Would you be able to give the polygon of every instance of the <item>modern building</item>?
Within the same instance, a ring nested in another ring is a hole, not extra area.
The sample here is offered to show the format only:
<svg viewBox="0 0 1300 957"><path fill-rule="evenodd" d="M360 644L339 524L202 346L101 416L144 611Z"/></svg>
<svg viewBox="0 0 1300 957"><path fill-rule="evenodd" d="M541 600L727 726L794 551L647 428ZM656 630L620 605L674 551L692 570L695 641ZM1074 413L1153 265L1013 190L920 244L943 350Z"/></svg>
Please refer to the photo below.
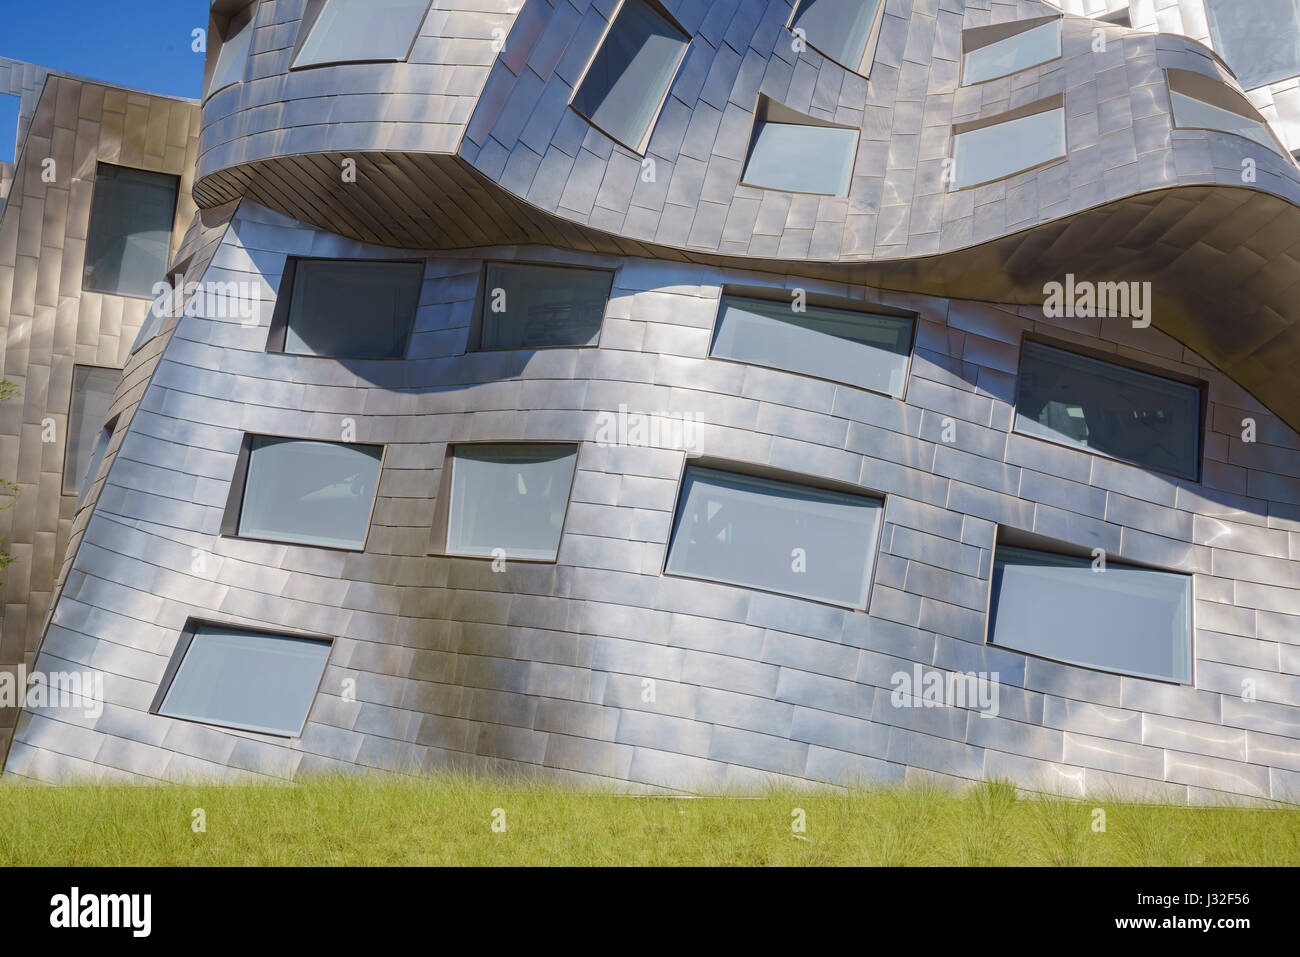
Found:
<svg viewBox="0 0 1300 957"><path fill-rule="evenodd" d="M150 311L99 423L32 671L92 675L104 690L95 707L26 702L4 768L27 779L271 776L354 769L525 771L681 790L786 779L834 784L1009 777L1027 788L1191 800L1300 800L1300 308L1299 25L1260 1L1052 5L1036 0L525 1L361 0L214 2L192 192L197 211L166 272L184 276L184 300ZM18 234L12 197L0 225L0 262Z"/></svg>

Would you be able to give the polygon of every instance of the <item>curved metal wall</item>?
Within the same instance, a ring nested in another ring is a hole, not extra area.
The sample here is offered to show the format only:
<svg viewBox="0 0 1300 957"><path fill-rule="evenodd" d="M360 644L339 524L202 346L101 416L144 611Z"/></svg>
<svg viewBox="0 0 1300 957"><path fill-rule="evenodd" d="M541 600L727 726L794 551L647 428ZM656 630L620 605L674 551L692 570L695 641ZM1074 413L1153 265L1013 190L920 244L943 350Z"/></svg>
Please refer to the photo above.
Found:
<svg viewBox="0 0 1300 957"><path fill-rule="evenodd" d="M109 703L97 718L41 707L24 712L5 772L47 781L68 773L169 779L197 773L283 776L333 768L511 768L675 789L785 779L822 781L1013 778L1027 786L1078 793L1105 789L1191 800L1300 798L1300 437L1277 416L1292 413L1288 301L1300 171L1260 148L1259 181L1241 183L1242 139L1201 131L1170 131L1162 68L1216 69L1212 55L1187 39L1116 32L1107 52L1083 52L1083 22L1067 21L1067 59L974 89L955 86L961 28L1043 14L1043 3L966 2L962 10L890 0L874 78L858 83L814 55L780 56L789 3L669 3L698 40L649 148L662 163L649 196L628 157L568 110L562 92L609 9L527 0L498 55L465 67L473 108L431 100L464 134L414 132L405 113L390 125L348 120L407 87L406 73L457 85L461 63L330 68L283 75L303 3L262 4L246 84L216 94L205 107L197 197L203 207L243 199L204 273L205 280L258 282L265 291L261 323L188 315L151 345L158 357L71 562L37 666L102 671ZM696 416L704 455L749 467L830 480L884 495L885 513L866 612L661 574L684 462L681 450L602 445L598 428L618 409ZM1033 658L985 643L992 551L999 528L1029 533L1195 576L1195 684L1181 687ZM1032 332L1208 381L1203 481L1182 480L1017 435L1011 428L1020 342ZM904 399L707 356L723 285L800 288L916 312L917 335ZM220 521L245 432L337 439L344 419L387 454L366 550L359 554L222 537ZM333 636L331 660L302 737L287 739L208 727L147 713L185 623L193 618ZM424 289L407 358L369 363L266 353L267 325L287 256L392 258L393 248L357 240L387 215L401 216L407 249L426 234ZM580 442L578 467L557 562L507 564L427 554L446 446L459 440ZM483 259L598 265L617 271L598 348L466 353ZM859 167L848 199L801 197L737 187L738 163L760 89L791 107L860 125ZM1065 162L955 194L927 187L955 118L994 115L1052 92L1064 93L1072 132ZM1076 260L1090 278L1143 261L1178 315L1166 333L1120 320L1044 320L1041 307L971 301L969 289L1024 292ZM997 673L1000 713L892 706L893 677L914 668ZM1281 368L1265 407L1217 355L1197 355L1182 341L1222 330L1228 313L1258 382ZM467 16L446 33L446 3L435 2L415 48L464 33L483 41L490 14ZM344 77L396 86L353 106ZM335 180L339 159L358 149L358 183ZM944 289L915 289L933 266ZM1256 420L1258 442L1242 442L1246 417Z"/></svg>

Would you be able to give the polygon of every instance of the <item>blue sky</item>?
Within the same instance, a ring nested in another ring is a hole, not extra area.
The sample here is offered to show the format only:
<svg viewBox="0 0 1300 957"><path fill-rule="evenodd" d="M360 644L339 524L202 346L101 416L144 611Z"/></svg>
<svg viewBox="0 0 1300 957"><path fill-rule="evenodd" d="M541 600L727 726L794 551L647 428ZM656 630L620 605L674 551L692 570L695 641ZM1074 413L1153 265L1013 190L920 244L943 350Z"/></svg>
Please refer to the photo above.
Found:
<svg viewBox="0 0 1300 957"><path fill-rule="evenodd" d="M202 90L203 54L191 51L192 30L207 27L209 3L203 0L7 0L0 18L0 54L64 71L150 92L197 98Z"/></svg>

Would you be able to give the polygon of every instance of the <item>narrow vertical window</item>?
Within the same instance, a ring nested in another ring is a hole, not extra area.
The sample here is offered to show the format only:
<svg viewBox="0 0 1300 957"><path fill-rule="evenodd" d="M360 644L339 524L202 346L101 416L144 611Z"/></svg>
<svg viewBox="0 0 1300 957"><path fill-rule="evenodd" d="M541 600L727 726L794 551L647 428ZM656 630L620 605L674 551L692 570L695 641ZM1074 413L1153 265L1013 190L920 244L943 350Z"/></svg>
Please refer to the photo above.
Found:
<svg viewBox="0 0 1300 957"><path fill-rule="evenodd" d="M78 365L74 367L71 399L69 409L62 490L64 494L78 494L93 476L88 475L118 383L122 374L120 370Z"/></svg>

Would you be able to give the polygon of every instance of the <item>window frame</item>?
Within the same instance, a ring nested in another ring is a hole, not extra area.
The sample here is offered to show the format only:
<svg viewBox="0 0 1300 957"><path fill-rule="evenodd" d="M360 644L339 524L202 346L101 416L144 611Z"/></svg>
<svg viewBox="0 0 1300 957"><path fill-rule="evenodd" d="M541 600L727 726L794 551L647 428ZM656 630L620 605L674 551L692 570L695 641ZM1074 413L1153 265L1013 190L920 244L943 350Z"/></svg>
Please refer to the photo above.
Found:
<svg viewBox="0 0 1300 957"><path fill-rule="evenodd" d="M1046 16L988 26L968 28L962 31L960 70L960 87L975 87L1011 77L1062 60L1064 52L1063 14L1054 14ZM1058 51L1056 55L1010 72L972 81L966 80L967 59L970 54L996 44L1016 38L1054 22L1057 26Z"/></svg>
<svg viewBox="0 0 1300 957"><path fill-rule="evenodd" d="M376 259L303 256L288 256L277 288L275 302L268 328L264 353L314 359L356 362L385 362L404 361L407 357L413 337L420 307L419 299L422 292L428 264L426 258L410 258ZM392 356L364 356L290 352L286 350L287 338L296 284L298 264L304 262L357 263L399 265L420 265L421 271L415 311L405 334L400 353Z"/></svg>
<svg viewBox="0 0 1300 957"><path fill-rule="evenodd" d="M480 264L473 312L467 335L465 354L488 353L529 352L559 349L598 349L604 333L619 267L597 266L586 266L581 264L511 259L484 259ZM488 304L487 285L489 268L493 266L510 268L515 266L554 269L564 269L609 274L610 285L595 342L581 345L559 345L500 347L485 348L482 343L483 337L483 311Z"/></svg>
<svg viewBox="0 0 1300 957"><path fill-rule="evenodd" d="M827 61L835 64L840 67L865 79L869 79L873 69L888 0L880 0L867 36L862 55L855 67L844 63L822 50L810 37L804 37L803 42ZM800 9L804 4L804 0L796 0L785 25L786 32L793 38L799 36L794 33L795 21L798 17ZM867 70L863 70L863 64L867 64Z"/></svg>
<svg viewBox="0 0 1300 957"><path fill-rule="evenodd" d="M242 29L255 30L257 16L260 10L261 0L254 1L222 17L223 22L218 29L218 15L215 10L211 13L208 34L209 39L215 33L221 38L210 70L205 70L203 95L200 103L205 105L216 93L247 81L248 65L252 51L252 35L250 34L248 44L239 78L231 80L219 87L210 87L216 76L216 69L220 62L221 54L229 43L229 35L232 25L241 20L244 14L249 14Z"/></svg>
<svg viewBox="0 0 1300 957"><path fill-rule="evenodd" d="M379 63L407 63L420 36L420 30L428 19L433 0L426 2L423 16L415 31L404 55L400 57L353 59L304 64L298 62L300 55L329 0L306 0L306 7L299 26L299 30L290 56L288 72L348 65Z"/></svg>
<svg viewBox="0 0 1300 957"><path fill-rule="evenodd" d="M891 494L859 485L740 460L709 456L695 457L682 456L668 537L664 544L658 577L707 583L711 585L777 596L798 601L805 601L851 613L869 614L877 583L875 576L882 547L886 510ZM801 487L815 491L835 493L879 502L875 537L866 562L865 604L852 605L823 598L817 598L761 587L668 570L668 563L680 522L686 489L686 476L692 470L718 472L744 479L752 479Z"/></svg>
<svg viewBox="0 0 1300 957"><path fill-rule="evenodd" d="M1197 687L1197 573L1170 568L1136 560L1102 549L1107 566L1126 567L1184 577L1188 580L1189 677L1187 681L1069 661L1021 650L993 640L993 624L994 573L999 549L1030 551L1088 561L1094 561L1093 548L1059 540L1012 526L1000 523L995 526L990 562L985 611L984 646L1038 660L1095 673L1108 674L1135 680L1149 681L1173 687Z"/></svg>
<svg viewBox="0 0 1300 957"><path fill-rule="evenodd" d="M388 443L360 442L345 442L337 440L246 431L241 442L230 484L219 530L220 538L242 541L260 542L298 548L313 548L352 554L366 553L374 523L374 515L378 505L388 451ZM347 446L357 446L381 449L376 485L367 517L365 537L359 547L332 545L246 535L239 532L252 457L252 446L256 439L266 439L297 442L311 442Z"/></svg>
<svg viewBox="0 0 1300 957"><path fill-rule="evenodd" d="M1010 433L1024 438L1075 451L1087 455L1093 455L1159 475L1202 485L1206 452L1206 432L1208 425L1209 384L1205 380L1168 370L1124 356L1035 333L1026 332L1021 338L1015 381L1015 400L1012 404ZM1196 388L1199 394L1198 407L1196 469L1195 476L1183 475L1133 461L1095 449L1024 432L1018 428L1021 382L1024 369L1025 347L1032 344L1089 359L1132 372Z"/></svg>
<svg viewBox="0 0 1300 957"><path fill-rule="evenodd" d="M525 440L501 439L475 439L447 443L443 458L436 495L435 509L426 556L493 562L499 559L491 555L476 555L452 551L449 547L450 522L452 511L453 470L455 465L455 454L458 449L486 446L537 447L557 447L573 449L574 464L565 498L565 508L557 540L555 558L546 558L506 556L502 561L536 565L558 565L560 552L568 526L569 515L573 501L572 496L577 477L583 442L560 439Z"/></svg>
<svg viewBox="0 0 1300 957"><path fill-rule="evenodd" d="M110 163L97 159L87 218L86 236L80 277L81 291L120 297L126 299L142 300L153 302L156 297L152 292L145 294L136 295L88 286L86 272L89 264L87 258L90 251L90 242L94 220L94 199L99 187L100 171L102 167L112 167L159 176L167 177L175 181L175 190L173 194L171 221L168 234L168 246L159 282L167 281L168 261L173 254L172 248L176 233L176 215L180 205L182 179L180 175L116 163Z"/></svg>
<svg viewBox="0 0 1300 957"><path fill-rule="evenodd" d="M862 147L861 129L828 121L799 112L760 93L756 97L749 137L739 173L739 186L764 192L847 199L852 192L857 159ZM760 127L768 124L809 127L849 131L857 134L849 164L849 179L844 194L785 189L756 184L746 179L755 147L758 141Z"/></svg>
<svg viewBox="0 0 1300 957"><path fill-rule="evenodd" d="M951 128L952 157L955 165L957 154L957 144L959 136L1033 116L1060 111L1061 117L1063 150L1060 155L1039 162L1033 165L1011 171L996 178L963 185L949 184L945 195L989 186L1028 173L1043 169L1068 160L1070 152L1068 118L1066 114L1064 94L1055 94L1002 113L954 124Z"/></svg>
<svg viewBox="0 0 1300 957"><path fill-rule="evenodd" d="M336 638L308 632L296 632L259 623L251 625L235 621L222 621L192 615L185 623L148 709L148 714L207 727L238 731L246 734L261 735L289 741L300 739L307 726L312 711L324 685L324 680L332 661ZM296 734L288 735L236 725L221 724L168 714L161 709L198 631L204 629L235 630L252 632L270 637L311 641L328 645L329 649L320 678L300 727Z"/></svg>
<svg viewBox="0 0 1300 957"><path fill-rule="evenodd" d="M724 312L724 305L727 299L789 305L789 300L780 298L778 294L792 291L784 288L724 284L721 288L710 337L707 359L774 370L805 378L855 389L904 402L910 387L911 371L916 345L919 314L882 304L819 293L806 293L806 302L809 306L877 318L891 318L911 323L903 374L903 386L899 395L836 379L783 367L718 354L714 351Z"/></svg>
<svg viewBox="0 0 1300 957"><path fill-rule="evenodd" d="M605 44L621 12L630 0L618 0L592 53L585 64L571 92L567 106L589 125L616 144L643 158L647 153L650 140L694 42L694 36L657 0L637 0L650 8L685 38L685 42L675 64L669 81L653 113L648 126L636 145L629 144L602 127L580 110L575 104L578 93Z"/></svg>

